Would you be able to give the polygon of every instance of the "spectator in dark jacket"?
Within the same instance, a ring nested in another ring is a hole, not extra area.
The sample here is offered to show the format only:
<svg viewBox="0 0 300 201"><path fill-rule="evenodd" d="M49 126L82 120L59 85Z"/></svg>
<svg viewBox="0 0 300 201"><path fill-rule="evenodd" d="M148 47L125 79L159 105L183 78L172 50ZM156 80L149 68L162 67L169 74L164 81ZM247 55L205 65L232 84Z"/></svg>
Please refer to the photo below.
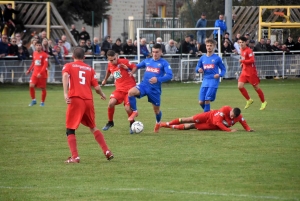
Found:
<svg viewBox="0 0 300 201"><path fill-rule="evenodd" d="M16 32L22 32L20 31L26 32L26 29L22 21L17 19L13 19L12 15L14 14L16 15L20 13L21 12L13 9L12 8L12 4L10 3L8 3L4 10L3 15L4 20L6 24L7 24L9 29L8 34L9 37L13 34L16 29ZM20 27L20 29L17 28Z"/></svg>
<svg viewBox="0 0 300 201"><path fill-rule="evenodd" d="M115 44L112 45L112 50L119 55L120 55L124 54L123 49L121 44L121 40L118 38L115 43Z"/></svg>
<svg viewBox="0 0 300 201"><path fill-rule="evenodd" d="M16 38L11 38L11 42L9 43L8 44L9 48L8 49L8 55L11 56L17 56L18 52L18 44L17 46L16 41L17 43Z"/></svg>
<svg viewBox="0 0 300 201"><path fill-rule="evenodd" d="M295 42L294 42L292 37L290 36L289 36L285 43L286 47L290 50L293 50L295 45Z"/></svg>
<svg viewBox="0 0 300 201"><path fill-rule="evenodd" d="M179 52L185 54L190 54L194 51L192 49L191 51L190 42L191 38L188 34L186 37L185 35L185 39L181 42L181 45L179 49Z"/></svg>
<svg viewBox="0 0 300 201"><path fill-rule="evenodd" d="M132 39L127 39L126 44L123 45L123 51L125 55L130 55L134 54L133 51L133 47L134 49Z"/></svg>
<svg viewBox="0 0 300 201"><path fill-rule="evenodd" d="M257 43L255 47L255 50L258 51L267 51L265 43L265 41L263 38L259 40L261 41Z"/></svg>
<svg viewBox="0 0 300 201"><path fill-rule="evenodd" d="M106 56L107 51L111 49L110 38L109 34L108 36L105 37L101 47L101 51L104 51Z"/></svg>
<svg viewBox="0 0 300 201"><path fill-rule="evenodd" d="M82 30L79 34L79 38L85 40L85 41L91 38L90 37L90 36L88 32L87 32L85 27L82 27Z"/></svg>

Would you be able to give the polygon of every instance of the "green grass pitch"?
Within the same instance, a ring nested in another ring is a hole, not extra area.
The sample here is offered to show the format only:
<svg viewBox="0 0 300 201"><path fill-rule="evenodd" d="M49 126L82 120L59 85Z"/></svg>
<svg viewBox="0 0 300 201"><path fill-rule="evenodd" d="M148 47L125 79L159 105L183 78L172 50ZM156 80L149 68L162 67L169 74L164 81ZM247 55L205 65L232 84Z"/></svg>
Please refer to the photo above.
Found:
<svg viewBox="0 0 300 201"><path fill-rule="evenodd" d="M237 80L225 80L220 83L216 100L211 105L211 109L218 109L224 105L241 108L243 115L254 132L245 132L240 124L234 126L239 132L231 133L216 131L200 131L194 130L180 131L162 128L158 134L153 133L155 118L152 107L147 101L147 96L137 101L140 116L136 118L144 124L144 131L140 134L130 135L127 117L122 104L117 106L115 112L115 126L104 133L107 142L115 157L112 161L107 161L88 128L81 125L76 132L79 154L81 158L81 164L64 164L64 160L70 155L65 133L65 112L66 106L63 96L62 86L48 85L47 97L44 108L38 106L41 92L38 88L36 92L38 104L29 108L30 97L27 85L0 85L0 201L39 201L43 200L84 201L104 200L115 201L168 200L173 201L202 200L233 201L274 200L279 201L300 200L300 79L292 80L262 80L261 87L268 103L266 110L260 111L260 100L251 85L245 85L254 102L248 110L243 109L246 102L237 88ZM165 83L163 87L161 109L163 113L162 121L191 116L202 111L197 101L198 97L199 84L189 83ZM101 129L107 122L107 108L108 100L104 101L94 94L97 127ZM115 87L103 87L104 92L109 96Z"/></svg>

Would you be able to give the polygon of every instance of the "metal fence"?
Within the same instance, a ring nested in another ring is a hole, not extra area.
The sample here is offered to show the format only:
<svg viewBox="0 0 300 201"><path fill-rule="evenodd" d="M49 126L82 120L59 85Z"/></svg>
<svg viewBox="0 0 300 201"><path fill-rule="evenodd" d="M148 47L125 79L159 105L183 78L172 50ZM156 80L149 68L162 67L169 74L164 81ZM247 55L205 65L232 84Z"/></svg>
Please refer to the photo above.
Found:
<svg viewBox="0 0 300 201"><path fill-rule="evenodd" d="M262 79L277 77L294 77L300 75L300 51L290 52L291 53L281 52L255 52L256 65L259 77ZM164 59L168 61L173 71L173 81L201 81L201 78L199 74L195 73L195 67L199 59L199 58L192 55L184 54L182 55L177 54L173 55L164 55ZM30 67L32 60L27 60L21 61L14 58L0 59L0 82L19 83L29 82L30 76L25 74L26 70ZM240 56L233 54L228 55L223 55L223 61L226 67L227 71L224 78L238 78L241 71L239 62ZM101 57L94 57L92 56L85 59L85 63L86 63L94 68L98 76L99 81L103 80L105 76L108 61ZM62 77L61 73L62 65L56 65L54 59L50 57L49 61L48 76L48 83L61 83ZM133 62L137 62L137 55L120 55L120 57L126 58ZM145 71L142 69L137 72L136 79L137 82L141 80ZM73 60L69 57L64 60L64 64ZM112 76L109 81L113 82Z"/></svg>

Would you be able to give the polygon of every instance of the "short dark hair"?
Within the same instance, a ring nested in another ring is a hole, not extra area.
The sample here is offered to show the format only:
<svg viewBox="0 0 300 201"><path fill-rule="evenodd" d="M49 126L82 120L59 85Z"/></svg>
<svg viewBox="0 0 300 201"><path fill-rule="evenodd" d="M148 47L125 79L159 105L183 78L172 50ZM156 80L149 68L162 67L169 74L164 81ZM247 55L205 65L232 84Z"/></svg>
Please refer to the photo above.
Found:
<svg viewBox="0 0 300 201"><path fill-rule="evenodd" d="M237 117L240 115L241 111L239 108L235 108L234 107L233 112L236 118Z"/></svg>
<svg viewBox="0 0 300 201"><path fill-rule="evenodd" d="M248 39L246 37L242 36L238 39L244 41L245 43Z"/></svg>
<svg viewBox="0 0 300 201"><path fill-rule="evenodd" d="M162 49L162 48L161 44L155 43L157 44L154 44L152 48L157 49L163 50Z"/></svg>
<svg viewBox="0 0 300 201"><path fill-rule="evenodd" d="M116 55L115 51L112 50L108 50L107 55L108 56L115 56Z"/></svg>
<svg viewBox="0 0 300 201"><path fill-rule="evenodd" d="M73 58L76 59L83 60L84 58L84 52L83 48L79 47L75 47L73 51Z"/></svg>
<svg viewBox="0 0 300 201"><path fill-rule="evenodd" d="M42 42L38 41L37 40L36 45L39 44L41 45L41 43Z"/></svg>

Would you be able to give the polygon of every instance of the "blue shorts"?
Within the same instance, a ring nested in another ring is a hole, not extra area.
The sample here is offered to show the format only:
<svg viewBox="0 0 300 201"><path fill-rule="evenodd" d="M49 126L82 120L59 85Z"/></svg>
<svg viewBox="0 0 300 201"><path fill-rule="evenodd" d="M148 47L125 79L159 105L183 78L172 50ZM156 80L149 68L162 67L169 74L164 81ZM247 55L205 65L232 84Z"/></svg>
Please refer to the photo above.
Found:
<svg viewBox="0 0 300 201"><path fill-rule="evenodd" d="M206 87L201 87L199 93L199 101L214 101L216 97L217 89L218 88Z"/></svg>
<svg viewBox="0 0 300 201"><path fill-rule="evenodd" d="M160 100L161 102L160 98L161 94L152 88L145 84L141 83L136 86L136 88L140 91L140 95L136 97L139 98L139 99L147 95L148 97L148 102L149 102L156 106L160 106Z"/></svg>

